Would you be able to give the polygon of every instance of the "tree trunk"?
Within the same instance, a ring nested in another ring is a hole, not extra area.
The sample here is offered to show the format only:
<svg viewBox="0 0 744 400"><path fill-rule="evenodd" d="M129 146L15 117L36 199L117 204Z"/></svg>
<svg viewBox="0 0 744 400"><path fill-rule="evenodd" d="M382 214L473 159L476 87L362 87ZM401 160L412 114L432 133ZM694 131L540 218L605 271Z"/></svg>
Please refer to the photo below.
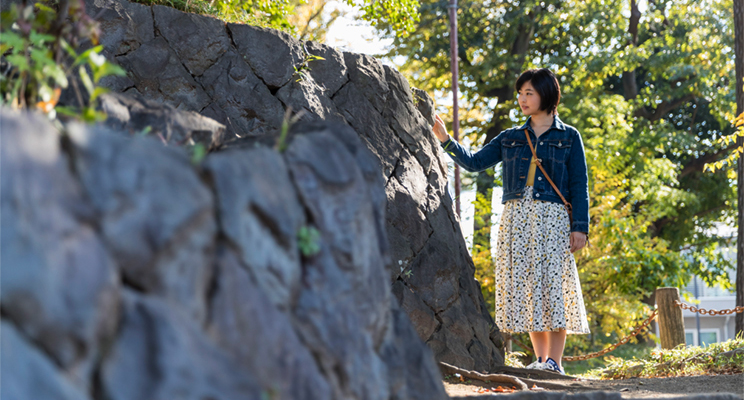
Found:
<svg viewBox="0 0 744 400"><path fill-rule="evenodd" d="M738 189L738 222L737 255L736 296L736 306L744 306L744 189L744 159L740 155L738 163L738 177L737 181ZM744 0L734 0L735 57L736 83L737 116L744 111ZM737 334L744 332L744 313L737 313L735 319L735 329ZM741 145L744 143L743 138L739 137L738 144Z"/></svg>
<svg viewBox="0 0 744 400"><path fill-rule="evenodd" d="M638 25L640 20L641 14L635 1L631 0L630 7L631 5L631 13L630 15L628 33L632 36L627 46L637 46L638 42ZM623 89L624 99L629 100L635 98L638 93L635 69L628 71L624 71L622 75Z"/></svg>

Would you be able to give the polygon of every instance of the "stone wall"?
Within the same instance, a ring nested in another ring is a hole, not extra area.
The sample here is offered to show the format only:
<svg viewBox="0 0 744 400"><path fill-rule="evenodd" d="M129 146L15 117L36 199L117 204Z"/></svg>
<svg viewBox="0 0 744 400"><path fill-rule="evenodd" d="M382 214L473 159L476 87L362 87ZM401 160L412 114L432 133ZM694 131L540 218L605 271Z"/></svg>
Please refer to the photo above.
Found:
<svg viewBox="0 0 744 400"><path fill-rule="evenodd" d="M3 268L0 291L2 348L0 397L5 400L280 399L447 399L435 359L391 294L388 266L390 255L384 224L386 199L378 161L348 125L306 124L282 153L266 146L211 153L196 166L185 149L166 145L156 138L73 125L63 137L43 117L0 111L1 227L0 262ZM316 229L317 235L302 235L303 227Z"/></svg>
<svg viewBox="0 0 744 400"><path fill-rule="evenodd" d="M446 186L446 164L438 144L430 133L431 101L425 93L414 95L405 78L397 71L369 56L345 52L315 42L300 42L282 32L220 21L209 17L185 13L163 6L146 6L119 0L89 0L89 15L100 15L103 31L101 41L108 56L128 70L128 77L108 80L107 85L120 92L137 95L212 118L225 126L224 146L253 146L255 140L272 136L280 125L286 109L304 112L303 122L326 120L349 125L381 163L379 174L387 196L386 229L391 248L390 280L394 294L413 322L419 335L432 349L437 359L465 368L486 371L503 364L503 343L486 309L466 246ZM320 56L325 60L305 61L310 54Z"/></svg>

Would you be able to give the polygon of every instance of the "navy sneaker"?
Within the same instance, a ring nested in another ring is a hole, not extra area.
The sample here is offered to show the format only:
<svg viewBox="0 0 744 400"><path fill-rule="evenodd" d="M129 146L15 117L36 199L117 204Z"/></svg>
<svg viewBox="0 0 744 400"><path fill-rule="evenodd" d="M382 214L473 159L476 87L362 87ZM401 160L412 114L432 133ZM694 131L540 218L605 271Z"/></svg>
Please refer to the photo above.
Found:
<svg viewBox="0 0 744 400"><path fill-rule="evenodd" d="M541 357L538 357L536 361L532 363L525 367L527 369L538 369L538 367L540 364L544 364L542 361Z"/></svg>
<svg viewBox="0 0 744 400"><path fill-rule="evenodd" d="M547 370L552 370L552 367L547 364L548 363L542 362L542 357L538 357L538 360L532 363L525 367L526 369Z"/></svg>
<svg viewBox="0 0 744 400"><path fill-rule="evenodd" d="M563 375L565 375L564 371L560 368L556 361L551 358L547 358L546 363L549 366L549 370L551 370L559 373Z"/></svg>

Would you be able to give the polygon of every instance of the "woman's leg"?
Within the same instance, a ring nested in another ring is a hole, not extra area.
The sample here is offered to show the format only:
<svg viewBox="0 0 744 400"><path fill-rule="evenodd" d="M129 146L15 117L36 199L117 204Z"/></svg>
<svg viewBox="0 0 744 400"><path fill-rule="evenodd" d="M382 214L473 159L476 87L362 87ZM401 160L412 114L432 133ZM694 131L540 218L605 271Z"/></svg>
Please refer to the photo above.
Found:
<svg viewBox="0 0 744 400"><path fill-rule="evenodd" d="M547 334L547 340L549 344L549 348L547 352L547 357L551 358L558 364L561 369L563 369L561 362L563 352L564 352L566 336L566 329L561 329L557 331L543 332Z"/></svg>
<svg viewBox="0 0 744 400"><path fill-rule="evenodd" d="M549 350L550 346L549 335L550 332L530 332L529 335L535 352L535 356L541 358L542 362L545 362L549 356Z"/></svg>

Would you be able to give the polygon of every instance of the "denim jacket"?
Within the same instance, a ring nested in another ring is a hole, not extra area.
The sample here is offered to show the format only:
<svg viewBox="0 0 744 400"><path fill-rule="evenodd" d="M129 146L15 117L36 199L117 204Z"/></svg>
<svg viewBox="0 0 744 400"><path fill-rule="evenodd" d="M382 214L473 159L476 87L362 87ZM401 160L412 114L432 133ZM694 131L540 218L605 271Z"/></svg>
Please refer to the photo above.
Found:
<svg viewBox="0 0 744 400"><path fill-rule="evenodd" d="M588 233L589 223L589 203L587 167L583 144L580 133L575 128L565 124L556 116L551 127L537 139L529 123L530 119L521 127L508 129L502 132L479 151L473 154L451 138L442 144L445 151L458 164L468 171L473 172L483 171L502 161L503 191L503 202L521 198L524 194L532 153L525 137L525 129L527 129L538 157L549 176L572 207L573 219L571 230ZM533 199L564 204L538 167L535 173Z"/></svg>

